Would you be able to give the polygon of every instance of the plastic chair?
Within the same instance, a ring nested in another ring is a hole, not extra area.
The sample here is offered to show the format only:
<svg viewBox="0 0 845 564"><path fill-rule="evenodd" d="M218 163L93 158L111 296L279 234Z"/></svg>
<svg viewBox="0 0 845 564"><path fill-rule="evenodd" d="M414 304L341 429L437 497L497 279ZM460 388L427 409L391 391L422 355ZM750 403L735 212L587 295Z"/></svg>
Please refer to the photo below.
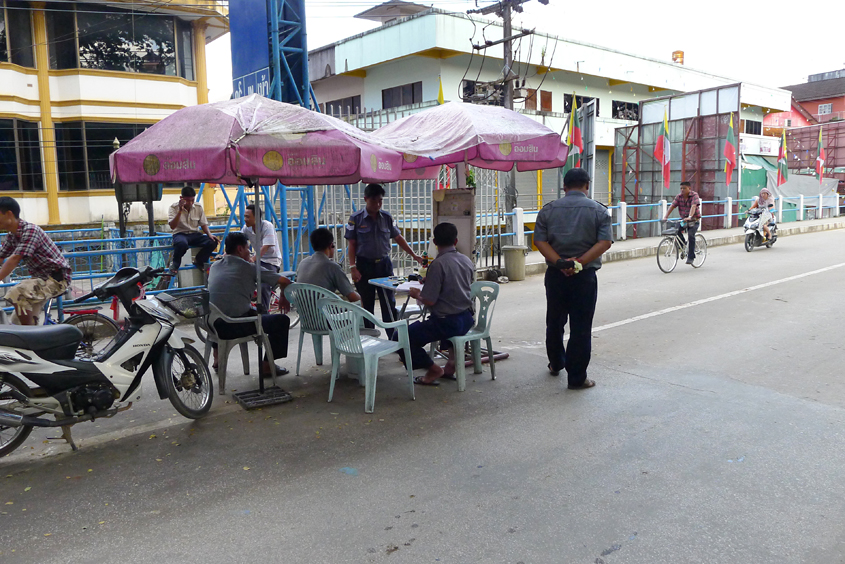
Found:
<svg viewBox="0 0 845 564"><path fill-rule="evenodd" d="M299 314L300 326L299 346L297 356L296 375L299 376L300 370L301 353L304 339L306 333L311 334L317 365L323 365L323 336L330 335L331 330L326 319L317 304L320 299L339 299L337 295L319 286L301 283L293 283L284 288L284 293L289 302L295 306Z"/></svg>
<svg viewBox="0 0 845 564"><path fill-rule="evenodd" d="M248 374L249 359L247 345L251 341L257 344L261 341L269 358L272 357L272 348L268 338L262 331L259 337L261 319L260 315L241 318L234 318L224 315L214 304L210 304L211 312L208 317L206 323L208 330L204 358L207 364L211 353L212 342L218 342L218 370L217 368L219 395L225 395L226 374L229 351L238 344L241 348L241 353L244 366L244 373ZM228 323L252 323L255 328L255 334L235 339L221 339L214 328L214 323L218 320L222 320ZM276 386L276 376L275 363L271 360L269 364L273 385Z"/></svg>
<svg viewBox="0 0 845 564"><path fill-rule="evenodd" d="M492 379L495 380L495 366L490 329L494 307L499 293L499 285L493 282L479 281L471 284L471 295L473 302L478 301L476 312L476 324L465 335L451 338L455 348L456 360L456 376L458 391L465 391L466 385L466 369L462 353L465 348L465 344L469 341L471 348L475 374L482 373L481 350L481 339L486 340Z"/></svg>
<svg viewBox="0 0 845 564"><path fill-rule="evenodd" d="M363 359L365 383L365 413L372 413L374 409L375 392L379 358L403 349L407 360L407 368L410 396L415 400L414 387L407 321L383 322L359 306L334 299L322 298L317 304L331 327L330 337L332 341L332 371L328 402L332 401L335 384L339 374L340 354L345 355L349 358ZM398 341L387 340L360 334L360 328L364 319L371 321L377 328L397 330Z"/></svg>

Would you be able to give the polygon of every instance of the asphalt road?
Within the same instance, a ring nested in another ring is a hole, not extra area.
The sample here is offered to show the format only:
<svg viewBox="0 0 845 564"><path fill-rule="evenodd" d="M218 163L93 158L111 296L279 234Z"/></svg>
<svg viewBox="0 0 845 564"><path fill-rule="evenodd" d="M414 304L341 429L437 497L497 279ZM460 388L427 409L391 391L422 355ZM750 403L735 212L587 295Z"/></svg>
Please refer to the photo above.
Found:
<svg viewBox="0 0 845 564"><path fill-rule="evenodd" d="M650 563L845 563L845 451L842 447L845 392L842 376L842 289L845 285L845 230L781 238L773 248L746 253L740 245L713 248L701 270L679 264L674 273L662 274L653 257L608 264L601 272L590 377L599 383L593 390L571 391L546 371L542 276L502 286L494 323L497 346L511 357L497 364L497 381L485 373L471 377L463 394L450 381L436 388L417 388L413 403L400 365L393 357L381 361L374 415L363 413L363 390L354 381L340 380L332 403L327 403L327 367L314 367L310 343L306 343L302 377L285 376L281 384L297 398L292 403L247 413L218 395L211 416L195 423L181 418L151 391L131 410L112 420L76 426L82 449L74 454L60 442L43 442L50 433L34 433L22 450L0 461L0 559L3 563L130 562L134 563L331 562ZM231 387L255 387L248 376L230 376Z"/></svg>

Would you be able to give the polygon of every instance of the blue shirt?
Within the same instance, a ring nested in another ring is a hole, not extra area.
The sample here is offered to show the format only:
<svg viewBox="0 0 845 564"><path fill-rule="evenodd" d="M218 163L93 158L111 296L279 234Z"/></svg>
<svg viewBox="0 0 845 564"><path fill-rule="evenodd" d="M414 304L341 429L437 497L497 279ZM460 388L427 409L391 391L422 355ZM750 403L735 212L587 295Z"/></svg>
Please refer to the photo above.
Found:
<svg viewBox="0 0 845 564"><path fill-rule="evenodd" d="M390 214L381 210L374 220L364 208L352 214L346 226L344 238L356 242L356 257L374 260L389 256L391 248L391 240L401 234Z"/></svg>
<svg viewBox="0 0 845 564"><path fill-rule="evenodd" d="M534 242L548 242L561 258L579 257L600 241L613 241L612 232L612 223L610 210L603 205L591 199L582 191L570 190L565 196L546 205L539 211L535 225ZM601 267L601 256L582 267L597 269Z"/></svg>

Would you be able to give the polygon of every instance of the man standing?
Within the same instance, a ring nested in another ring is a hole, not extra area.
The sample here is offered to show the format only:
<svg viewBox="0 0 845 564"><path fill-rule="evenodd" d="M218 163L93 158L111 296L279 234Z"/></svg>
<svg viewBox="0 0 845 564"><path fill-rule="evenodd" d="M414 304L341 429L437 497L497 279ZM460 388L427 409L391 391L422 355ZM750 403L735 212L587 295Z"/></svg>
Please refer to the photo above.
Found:
<svg viewBox="0 0 845 564"><path fill-rule="evenodd" d="M606 207L588 197L590 182L589 174L579 167L568 171L564 178L565 196L544 206L538 214L535 226L534 242L548 264L545 279L547 304L546 325L546 344L550 375L557 376L563 368L567 372L569 389L586 389L594 386L595 382L586 377L591 354L591 332L597 297L597 271L601 266L601 257L612 245L611 215ZM563 342L563 334L567 319L570 324L570 339L565 349ZM567 268L565 261L575 261L575 268Z"/></svg>
<svg viewBox="0 0 845 564"><path fill-rule="evenodd" d="M169 225L173 233L172 241L174 247L171 267L171 271L175 273L181 264L182 258L190 247L202 247L193 262L194 266L203 271L209 258L217 247L219 240L209 230L206 216L201 205L195 203L196 192L192 187L187 186L182 188L180 200L169 207Z"/></svg>
<svg viewBox="0 0 845 564"><path fill-rule="evenodd" d="M65 292L71 280L71 267L56 245L40 227L20 219L20 207L17 201L10 197L0 197L0 229L8 232L5 241L0 249L0 259L5 259L0 270L0 280L5 279L23 262L31 277L22 281L12 288L5 297L15 308L15 314L22 325L34 325L46 301Z"/></svg>
<svg viewBox="0 0 845 564"><path fill-rule="evenodd" d="M261 244L259 245L255 234L256 216L256 204L251 204L246 207L244 215L244 225L242 231L249 239L256 256L253 260L259 260L262 268L278 273L282 264L282 256L278 246L275 228L270 221L262 218L261 231ZM268 284L261 284L261 302L262 312L266 313L269 309L272 286Z"/></svg>
<svg viewBox="0 0 845 564"><path fill-rule="evenodd" d="M223 258L212 265L209 274L208 286L210 303L214 304L225 315L235 318L241 318L257 315L251 306L252 295L256 288L256 267L250 260L249 241L243 233L231 232L225 240L225 254ZM287 353L290 319L284 314L266 314L261 316L262 327L270 342L274 359L285 358ZM255 325L248 323L229 323L218 319L215 323L215 330L222 339L234 339L255 334ZM291 283L289 279L269 270L261 270L262 283L284 287ZM283 312L289 311L290 306L282 293L281 306ZM262 367L263 374L269 374L269 359L266 355ZM214 361L213 368L217 369L217 349L214 343ZM287 374L287 370L281 367L276 367L277 375Z"/></svg>
<svg viewBox="0 0 845 564"><path fill-rule="evenodd" d="M361 298L362 306L370 313L374 312L376 288L368 283L370 279L392 276L393 270L390 258L391 239L395 240L398 246L420 264L424 260L412 250L396 226L392 216L381 209L385 192L380 184L368 184L364 191L365 208L351 215L345 230L345 238L348 242L348 250L352 279ZM383 321L390 321L395 310L395 299L392 292L378 292ZM365 325L370 328L374 325L366 320Z"/></svg>
<svg viewBox="0 0 845 564"><path fill-rule="evenodd" d="M334 236L328 228L319 228L310 233L310 241L315 253L302 261L296 270L296 279L298 283L310 284L321 287L330 291L339 293L347 298L351 302L360 301L360 296L355 290L340 266L332 260L335 253Z"/></svg>
<svg viewBox="0 0 845 564"><path fill-rule="evenodd" d="M438 249L438 254L429 267L422 290L412 287L409 292L412 298L419 300L431 309L427 320L412 323L408 330L412 359L405 359L403 350L398 352L404 363L412 362L413 368L427 368L426 375L413 378L415 383L421 385L438 385L437 380L443 377L454 379L456 356L455 346L447 340L453 337L465 335L472 327L474 322L472 310L471 286L475 271L473 261L456 250L458 228L452 223L443 222L437 225L433 232L434 243ZM437 366L424 348L425 344L441 340L443 347L450 347L449 360L444 368Z"/></svg>
<svg viewBox="0 0 845 564"><path fill-rule="evenodd" d="M663 219L665 222L673 210L677 207L681 218L686 222L688 242L688 251L686 263L692 265L695 257L695 236L699 226L701 201L697 192L691 190L691 186L690 182L684 181L680 183L681 192L675 197Z"/></svg>

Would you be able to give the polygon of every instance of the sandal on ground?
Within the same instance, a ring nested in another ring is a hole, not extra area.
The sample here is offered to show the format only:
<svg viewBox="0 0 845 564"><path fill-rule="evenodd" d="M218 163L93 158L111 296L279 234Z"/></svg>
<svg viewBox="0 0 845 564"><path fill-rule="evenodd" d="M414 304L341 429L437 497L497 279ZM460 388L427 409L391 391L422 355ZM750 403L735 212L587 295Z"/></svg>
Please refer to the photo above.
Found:
<svg viewBox="0 0 845 564"><path fill-rule="evenodd" d="M415 376L413 380L414 384L425 386L439 386L439 382L437 382L437 380L430 382L426 382L423 378L422 376Z"/></svg>
<svg viewBox="0 0 845 564"><path fill-rule="evenodd" d="M591 388L595 386L596 385L595 381L588 379L586 379L582 385L578 386L569 386L568 389L573 390L579 390Z"/></svg>
<svg viewBox="0 0 845 564"><path fill-rule="evenodd" d="M441 379L456 381L457 379L456 375L454 373L452 374L446 374L444 373L442 377L441 375Z"/></svg>

